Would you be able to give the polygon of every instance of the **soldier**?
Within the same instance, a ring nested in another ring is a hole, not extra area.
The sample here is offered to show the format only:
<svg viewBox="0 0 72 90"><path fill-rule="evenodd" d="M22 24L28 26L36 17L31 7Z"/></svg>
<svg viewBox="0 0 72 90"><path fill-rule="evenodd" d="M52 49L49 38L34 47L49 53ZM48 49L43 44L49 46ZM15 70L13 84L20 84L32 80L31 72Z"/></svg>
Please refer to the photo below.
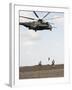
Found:
<svg viewBox="0 0 72 90"><path fill-rule="evenodd" d="M49 66L50 57L48 57L48 64Z"/></svg>
<svg viewBox="0 0 72 90"><path fill-rule="evenodd" d="M48 57L48 62L50 59L50 57Z"/></svg>
<svg viewBox="0 0 72 90"><path fill-rule="evenodd" d="M40 60L39 65L40 67L42 64Z"/></svg>
<svg viewBox="0 0 72 90"><path fill-rule="evenodd" d="M55 64L55 62L53 58L52 65L53 67Z"/></svg>

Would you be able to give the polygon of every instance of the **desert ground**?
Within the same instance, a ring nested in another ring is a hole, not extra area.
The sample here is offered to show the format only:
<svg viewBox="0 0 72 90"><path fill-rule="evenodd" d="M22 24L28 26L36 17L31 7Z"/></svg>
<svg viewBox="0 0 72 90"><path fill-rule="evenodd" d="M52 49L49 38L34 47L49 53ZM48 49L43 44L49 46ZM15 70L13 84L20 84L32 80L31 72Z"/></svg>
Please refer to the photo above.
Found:
<svg viewBox="0 0 72 90"><path fill-rule="evenodd" d="M55 77L64 77L64 64L58 64L53 66L51 65L40 65L42 66L38 65L30 66L19 67L19 79L23 79L36 78L48 78L52 77L50 78Z"/></svg>

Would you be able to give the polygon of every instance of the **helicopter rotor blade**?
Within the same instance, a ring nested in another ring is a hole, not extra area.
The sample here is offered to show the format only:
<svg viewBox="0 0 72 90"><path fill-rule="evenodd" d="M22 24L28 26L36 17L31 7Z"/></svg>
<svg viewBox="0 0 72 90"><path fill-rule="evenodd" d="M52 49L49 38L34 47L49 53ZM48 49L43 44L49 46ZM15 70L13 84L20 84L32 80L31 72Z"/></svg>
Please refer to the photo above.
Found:
<svg viewBox="0 0 72 90"><path fill-rule="evenodd" d="M21 18L25 18L33 20L38 20L33 18L28 17L20 16Z"/></svg>
<svg viewBox="0 0 72 90"><path fill-rule="evenodd" d="M55 17L54 18L50 18L47 20L59 19L64 17Z"/></svg>
<svg viewBox="0 0 72 90"><path fill-rule="evenodd" d="M55 24L53 23L52 23L48 22L53 25Z"/></svg>
<svg viewBox="0 0 72 90"><path fill-rule="evenodd" d="M38 19L39 17L35 11L33 11L33 12Z"/></svg>
<svg viewBox="0 0 72 90"><path fill-rule="evenodd" d="M49 12L41 19L43 19L51 12Z"/></svg>

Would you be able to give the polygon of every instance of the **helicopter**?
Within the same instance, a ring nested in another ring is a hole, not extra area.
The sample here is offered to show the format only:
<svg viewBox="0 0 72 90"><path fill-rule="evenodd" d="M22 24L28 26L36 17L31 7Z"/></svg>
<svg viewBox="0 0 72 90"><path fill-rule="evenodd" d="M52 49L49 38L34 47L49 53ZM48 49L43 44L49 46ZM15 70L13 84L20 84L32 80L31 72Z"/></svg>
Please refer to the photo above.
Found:
<svg viewBox="0 0 72 90"><path fill-rule="evenodd" d="M52 31L52 27L53 28L51 24L48 22L44 21L44 18L48 16L47 15L51 14L50 13L49 11L41 20L35 11L33 11L33 12L37 18L38 19L28 17L20 16L20 18L24 18L32 20L33 20L35 21L27 22L19 22L19 25L22 25L26 27L30 30L34 30L36 32L37 31L48 30Z"/></svg>

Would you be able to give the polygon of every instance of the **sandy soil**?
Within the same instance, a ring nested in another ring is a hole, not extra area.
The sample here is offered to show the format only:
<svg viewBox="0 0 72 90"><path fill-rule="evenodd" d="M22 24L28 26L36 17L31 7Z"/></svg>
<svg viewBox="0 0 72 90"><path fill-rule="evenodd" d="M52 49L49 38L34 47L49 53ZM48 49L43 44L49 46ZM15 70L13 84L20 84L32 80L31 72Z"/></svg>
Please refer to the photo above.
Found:
<svg viewBox="0 0 72 90"><path fill-rule="evenodd" d="M40 66L38 65L34 66L30 66L26 67L28 66L24 67L19 67L19 79L23 79L36 78L46 78L50 77L48 78L53 77L64 77L64 65L62 64L57 65L53 66L49 65L44 65Z"/></svg>

